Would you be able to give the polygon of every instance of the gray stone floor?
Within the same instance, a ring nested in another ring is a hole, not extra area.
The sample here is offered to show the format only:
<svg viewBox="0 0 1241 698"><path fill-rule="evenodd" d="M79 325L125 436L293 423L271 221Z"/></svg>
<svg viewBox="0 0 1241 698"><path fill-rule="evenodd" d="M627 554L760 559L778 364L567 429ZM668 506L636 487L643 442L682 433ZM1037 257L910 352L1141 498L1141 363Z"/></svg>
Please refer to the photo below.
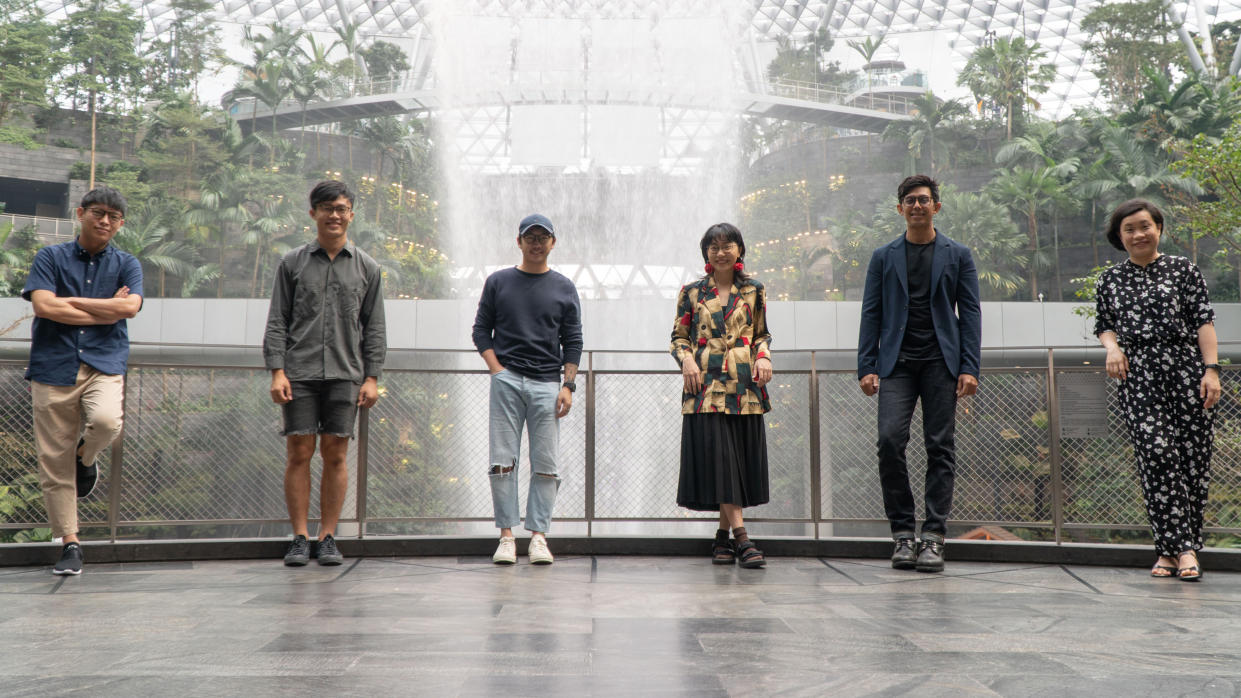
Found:
<svg viewBox="0 0 1241 698"><path fill-rule="evenodd" d="M41 696L77 692L93 696L425 695L430 696L885 696L1235 696L1241 694L1241 573L1208 573L1200 585L1152 579L1141 569L952 562L943 576L896 571L877 560L773 558L765 571L712 566L706 558L561 557L550 567L495 567L484 557L347 560L343 567L286 569L277 561L90 565L80 578L53 578L47 568L0 568L0 695Z"/></svg>

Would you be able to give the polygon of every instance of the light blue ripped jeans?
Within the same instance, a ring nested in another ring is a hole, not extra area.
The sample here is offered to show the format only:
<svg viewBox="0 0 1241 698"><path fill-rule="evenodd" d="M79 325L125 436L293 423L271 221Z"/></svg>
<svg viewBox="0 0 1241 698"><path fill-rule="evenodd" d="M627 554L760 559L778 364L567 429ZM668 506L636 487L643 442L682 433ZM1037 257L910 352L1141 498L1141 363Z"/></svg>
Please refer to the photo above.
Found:
<svg viewBox="0 0 1241 698"><path fill-rule="evenodd" d="M559 454L559 421L555 415L556 399L560 389L559 381L548 382L536 380L505 370L491 376L490 391L490 465L489 472L496 526L501 529L515 527L521 522L518 483L521 437L523 425L528 429L531 472L526 509L525 529L548 533L560 480L557 467Z"/></svg>

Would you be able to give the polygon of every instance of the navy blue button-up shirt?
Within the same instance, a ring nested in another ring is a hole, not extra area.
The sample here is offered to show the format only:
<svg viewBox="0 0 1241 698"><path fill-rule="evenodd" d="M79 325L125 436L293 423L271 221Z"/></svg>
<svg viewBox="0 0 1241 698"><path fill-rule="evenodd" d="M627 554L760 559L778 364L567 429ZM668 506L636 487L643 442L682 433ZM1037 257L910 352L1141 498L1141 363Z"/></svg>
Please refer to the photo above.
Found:
<svg viewBox="0 0 1241 698"><path fill-rule="evenodd" d="M36 317L33 322L30 360L25 378L49 385L70 386L75 385L80 361L105 374L120 375L126 372L129 347L126 319L110 324L76 326ZM141 266L135 256L109 245L93 257L74 240L40 249L36 255L22 295L28 301L35 290L49 290L59 297L110 298L123 286L128 286L131 294L143 296L143 279Z"/></svg>

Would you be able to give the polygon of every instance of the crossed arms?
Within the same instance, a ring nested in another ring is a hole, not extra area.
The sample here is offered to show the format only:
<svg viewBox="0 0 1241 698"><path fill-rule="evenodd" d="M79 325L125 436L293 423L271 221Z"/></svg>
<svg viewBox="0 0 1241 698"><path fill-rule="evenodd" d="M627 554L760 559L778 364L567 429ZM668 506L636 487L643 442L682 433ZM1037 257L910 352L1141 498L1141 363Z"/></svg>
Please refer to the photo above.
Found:
<svg viewBox="0 0 1241 698"><path fill-rule="evenodd" d="M30 296L34 312L37 317L68 325L83 326L113 324L120 320L134 318L142 306L142 297L131 293L128 286L122 286L112 298L57 297L53 291L42 289L32 291Z"/></svg>

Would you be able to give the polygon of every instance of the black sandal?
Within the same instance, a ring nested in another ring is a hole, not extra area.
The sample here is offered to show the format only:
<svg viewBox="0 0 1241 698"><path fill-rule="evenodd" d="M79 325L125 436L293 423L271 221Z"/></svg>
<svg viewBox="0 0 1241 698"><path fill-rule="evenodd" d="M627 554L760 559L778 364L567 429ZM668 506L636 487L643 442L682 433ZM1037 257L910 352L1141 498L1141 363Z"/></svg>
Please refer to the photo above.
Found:
<svg viewBox="0 0 1241 698"><path fill-rule="evenodd" d="M731 541L717 539L713 541L712 552L712 563L718 565L732 565L736 559L736 551Z"/></svg>
<svg viewBox="0 0 1241 698"><path fill-rule="evenodd" d="M1196 553L1193 553L1194 565L1186 567L1179 567L1177 576L1181 581L1188 582L1197 582L1201 580L1202 574L1198 561ZM1180 556L1178 556L1178 565L1179 561Z"/></svg>
<svg viewBox="0 0 1241 698"><path fill-rule="evenodd" d="M764 555L749 538L737 543L736 550L740 566L744 568L753 569L764 567L766 563Z"/></svg>

